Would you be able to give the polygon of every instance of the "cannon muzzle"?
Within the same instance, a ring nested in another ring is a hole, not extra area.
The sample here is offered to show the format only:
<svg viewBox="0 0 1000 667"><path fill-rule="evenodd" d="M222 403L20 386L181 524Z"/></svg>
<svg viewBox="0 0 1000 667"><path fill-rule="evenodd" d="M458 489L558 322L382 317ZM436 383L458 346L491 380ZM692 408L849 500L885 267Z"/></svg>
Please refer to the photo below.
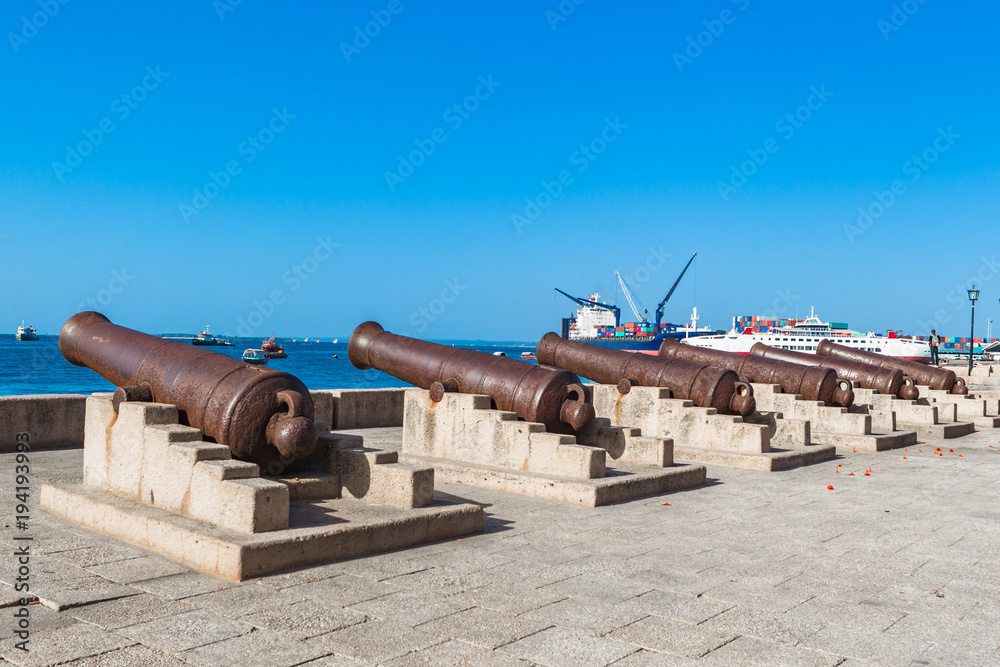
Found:
<svg viewBox="0 0 1000 667"><path fill-rule="evenodd" d="M429 390L431 400L440 401L446 392L489 395L500 410L513 411L526 421L543 423L550 432L570 433L588 426L596 416L594 407L587 399L579 378L571 372L542 365L529 364L515 359L495 356L471 350L446 346L386 332L377 322L365 322L355 329L348 344L348 356L354 366L363 370L375 368L416 386Z"/></svg>
<svg viewBox="0 0 1000 667"><path fill-rule="evenodd" d="M536 349L537 362L563 368L602 384L617 384L621 393L627 393L631 385L668 387L675 398L691 400L700 407L712 407L722 414L739 414L746 417L757 409L751 386L739 381L736 372L643 354L622 351L566 340L551 331L541 338Z"/></svg>
<svg viewBox="0 0 1000 667"><path fill-rule="evenodd" d="M779 385L785 393L802 395L806 400L820 401L827 405L837 404L847 408L853 403L854 394L850 383L841 382L833 370L734 353L684 344L673 338L663 340L658 356L732 370L741 378L753 382Z"/></svg>
<svg viewBox="0 0 1000 667"><path fill-rule="evenodd" d="M290 374L256 366L199 347L160 338L113 324L102 314L88 311L77 314L66 322L59 336L60 351L71 364L90 368L118 387L112 397L116 412L122 402L139 400L173 404L178 408L181 422L201 430L206 437L229 447L234 458L257 463L263 472L277 474L291 463L312 453L318 437L310 394L302 382Z"/></svg>
<svg viewBox="0 0 1000 667"><path fill-rule="evenodd" d="M818 356L865 363L881 368L900 370L918 384L927 385L934 389L949 391L953 394L968 394L964 379L958 378L952 370L936 368L920 363L836 344L829 340L825 339L818 344L816 352Z"/></svg>

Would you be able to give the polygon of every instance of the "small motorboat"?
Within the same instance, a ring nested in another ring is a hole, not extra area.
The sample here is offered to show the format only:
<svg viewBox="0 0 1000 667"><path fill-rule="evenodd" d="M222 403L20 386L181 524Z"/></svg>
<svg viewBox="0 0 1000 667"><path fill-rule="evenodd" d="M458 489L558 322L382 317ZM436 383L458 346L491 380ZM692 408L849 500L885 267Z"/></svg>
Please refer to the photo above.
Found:
<svg viewBox="0 0 1000 667"><path fill-rule="evenodd" d="M286 358L288 355L276 341L276 340L272 331L272 336L262 342L260 349L264 351L270 359L282 358Z"/></svg>
<svg viewBox="0 0 1000 667"><path fill-rule="evenodd" d="M537 360L536 353L533 351L526 351L521 353L520 358L522 360L528 361L529 360Z"/></svg>
<svg viewBox="0 0 1000 667"><path fill-rule="evenodd" d="M247 348L242 355L242 359L245 363L259 365L267 364L269 360L268 354L261 349Z"/></svg>
<svg viewBox="0 0 1000 667"><path fill-rule="evenodd" d="M338 354L332 354L331 357L333 359L337 359L339 358Z"/></svg>
<svg viewBox="0 0 1000 667"><path fill-rule="evenodd" d="M494 351L492 356L507 357L506 353L502 351Z"/></svg>

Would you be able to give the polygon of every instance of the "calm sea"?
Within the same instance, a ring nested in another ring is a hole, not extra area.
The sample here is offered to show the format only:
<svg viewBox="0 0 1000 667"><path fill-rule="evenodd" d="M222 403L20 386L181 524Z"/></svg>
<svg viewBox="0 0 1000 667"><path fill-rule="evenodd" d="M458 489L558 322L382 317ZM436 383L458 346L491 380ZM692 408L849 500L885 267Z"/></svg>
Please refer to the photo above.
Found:
<svg viewBox="0 0 1000 667"><path fill-rule="evenodd" d="M18 395L52 393L89 393L99 391L113 391L114 386L89 369L73 366L63 358L58 349L58 338L54 336L41 336L38 342L17 342L12 335L0 335L0 395ZM285 359L272 359L267 366L296 375L311 389L400 387L409 385L391 376L376 370L359 371L347 360L346 339L334 344L325 338L326 343L279 341L289 356ZM501 351L515 358L525 351L535 349L528 344L475 342L455 342L456 346L488 352ZM235 347L213 347L208 349L239 359L246 348L259 346L261 339L233 339Z"/></svg>

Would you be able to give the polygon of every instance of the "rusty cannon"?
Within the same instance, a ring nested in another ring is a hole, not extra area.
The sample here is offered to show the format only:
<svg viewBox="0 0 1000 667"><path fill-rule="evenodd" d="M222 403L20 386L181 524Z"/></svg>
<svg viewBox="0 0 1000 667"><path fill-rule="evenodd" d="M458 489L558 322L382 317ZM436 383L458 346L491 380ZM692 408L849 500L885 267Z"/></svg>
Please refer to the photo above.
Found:
<svg viewBox="0 0 1000 667"><path fill-rule="evenodd" d="M952 370L931 367L924 364L857 349L835 343L825 338L818 344L816 353L821 356L845 360L858 361L880 367L900 370L918 384L927 385L933 389L949 391L953 394L967 394L968 390L964 378L958 378Z"/></svg>
<svg viewBox="0 0 1000 667"><path fill-rule="evenodd" d="M633 385L669 388L675 398L690 400L700 407L714 408L721 414L739 414L746 417L757 409L751 386L739 380L736 373L732 371L644 354L621 351L567 340L550 331L541 338L536 349L536 356L539 363L563 368L602 384L616 384L624 395Z"/></svg>
<svg viewBox="0 0 1000 667"><path fill-rule="evenodd" d="M916 400L919 396L919 391L913 380L897 369L876 366L863 362L822 356L767 346L763 343L756 343L750 350L751 356L825 368L834 370L838 377L853 382L858 382L860 387L875 390L880 394L895 395L906 400Z"/></svg>
<svg viewBox="0 0 1000 667"><path fill-rule="evenodd" d="M837 373L830 369L760 357L739 354L689 345L672 338L666 338L659 349L659 356L734 371L742 381L780 385L784 393L801 395L805 400L820 401L827 405L836 404L847 408L854 402L854 392L849 381L839 379Z"/></svg>
<svg viewBox="0 0 1000 667"><path fill-rule="evenodd" d="M181 423L201 430L206 437L229 447L234 458L259 464L262 471L272 473L312 453L318 437L312 400L307 388L297 377L271 369L248 365L239 360L192 345L167 340L113 324L102 314L88 311L79 313L68 320L59 334L60 353L72 364L89 368L117 386L113 399L115 411L126 401L151 401L172 404L178 408Z"/></svg>
<svg viewBox="0 0 1000 667"><path fill-rule="evenodd" d="M429 390L431 401L440 402L446 392L489 395L498 409L513 412L526 421L543 423L549 432L570 434L591 424L596 416L594 407L587 399L579 378L571 372L471 350L446 346L386 332L377 322L365 322L354 330L348 344L348 356L353 365L362 370L374 368L421 388Z"/></svg>

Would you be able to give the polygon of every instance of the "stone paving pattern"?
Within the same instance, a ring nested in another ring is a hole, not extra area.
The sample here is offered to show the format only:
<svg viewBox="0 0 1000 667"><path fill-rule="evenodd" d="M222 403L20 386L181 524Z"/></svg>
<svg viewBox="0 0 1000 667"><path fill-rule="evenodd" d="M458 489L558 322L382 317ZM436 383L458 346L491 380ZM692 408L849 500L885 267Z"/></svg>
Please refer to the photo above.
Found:
<svg viewBox="0 0 1000 667"><path fill-rule="evenodd" d="M438 491L482 503L488 515L485 534L232 584L81 528L36 509L41 481L80 479L82 450L33 452L33 592L31 653L13 649L13 557L0 557L0 612L11 615L0 624L0 654L6 662L27 666L66 664L79 666L144 665L574 665L977 665L1000 664L1000 432L985 431L957 440L931 441L900 451L843 454L834 461L778 473L710 467L707 487L597 509L443 484ZM13 553L13 521L13 454L0 455L4 554Z"/></svg>

